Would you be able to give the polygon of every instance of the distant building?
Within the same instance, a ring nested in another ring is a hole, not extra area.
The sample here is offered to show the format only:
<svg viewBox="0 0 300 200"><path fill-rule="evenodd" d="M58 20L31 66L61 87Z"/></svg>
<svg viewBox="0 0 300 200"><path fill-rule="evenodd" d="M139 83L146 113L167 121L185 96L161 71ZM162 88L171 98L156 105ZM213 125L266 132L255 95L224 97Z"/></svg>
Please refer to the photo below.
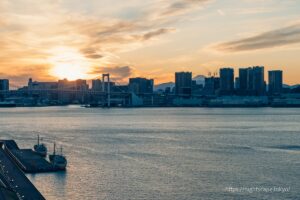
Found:
<svg viewBox="0 0 300 200"><path fill-rule="evenodd" d="M86 92L89 88L88 84L87 84L86 80L82 80L80 79L73 81L68 81L67 79L63 79L58 81L58 99L60 103L66 104L70 103L75 102L83 103L84 102L86 98L85 95L85 90Z"/></svg>
<svg viewBox="0 0 300 200"><path fill-rule="evenodd" d="M196 80L192 80L192 94L195 95L201 95L203 91L203 84L198 84Z"/></svg>
<svg viewBox="0 0 300 200"><path fill-rule="evenodd" d="M268 90L269 94L280 94L282 92L283 80L283 72L280 70L276 70L272 71L269 71L269 88Z"/></svg>
<svg viewBox="0 0 300 200"><path fill-rule="evenodd" d="M9 80L7 79L0 79L0 91L8 91L9 89Z"/></svg>
<svg viewBox="0 0 300 200"><path fill-rule="evenodd" d="M220 69L220 90L221 94L233 94L234 90L234 69L230 68L224 68Z"/></svg>
<svg viewBox="0 0 300 200"><path fill-rule="evenodd" d="M266 90L266 86L264 78L264 67L260 67L259 66L255 67L243 68L239 69L239 85L238 94L245 95L253 95L260 96L265 94Z"/></svg>
<svg viewBox="0 0 300 200"><path fill-rule="evenodd" d="M192 72L176 72L175 75L175 94L178 95L191 95L192 91Z"/></svg>
<svg viewBox="0 0 300 200"><path fill-rule="evenodd" d="M205 78L204 94L207 95L215 95L218 91L220 88L220 78L214 77L207 77L209 78Z"/></svg>
<svg viewBox="0 0 300 200"><path fill-rule="evenodd" d="M68 91L68 90L71 91L71 90L73 91L84 90L88 90L89 87L86 80L79 79L74 81L70 81L66 79L62 79L64 80L59 80L58 83L58 89Z"/></svg>
<svg viewBox="0 0 300 200"><path fill-rule="evenodd" d="M97 80L92 80L92 88L90 88L94 91L102 91L102 81L99 79L95 79Z"/></svg>
<svg viewBox="0 0 300 200"><path fill-rule="evenodd" d="M31 90L56 90L58 87L58 82L43 82L33 81L32 78L29 78L28 85L28 89Z"/></svg>
<svg viewBox="0 0 300 200"><path fill-rule="evenodd" d="M235 80L235 89L238 90L240 89L240 81L239 77L236 77Z"/></svg>
<svg viewBox="0 0 300 200"><path fill-rule="evenodd" d="M152 94L153 92L154 81L153 79L149 79L138 77L134 78L130 78L129 80L129 83L128 88L129 86L129 91L134 93L137 94L147 94L145 93Z"/></svg>
<svg viewBox="0 0 300 200"><path fill-rule="evenodd" d="M266 91L266 85L264 77L264 67L262 67L256 66L258 67L253 67L253 71L252 75L253 80L251 81L253 85L252 90L254 95L258 96L265 95Z"/></svg>
<svg viewBox="0 0 300 200"><path fill-rule="evenodd" d="M248 83L249 75L248 77L249 71L252 68L240 68L239 71L239 84L238 91L246 91L248 88Z"/></svg>

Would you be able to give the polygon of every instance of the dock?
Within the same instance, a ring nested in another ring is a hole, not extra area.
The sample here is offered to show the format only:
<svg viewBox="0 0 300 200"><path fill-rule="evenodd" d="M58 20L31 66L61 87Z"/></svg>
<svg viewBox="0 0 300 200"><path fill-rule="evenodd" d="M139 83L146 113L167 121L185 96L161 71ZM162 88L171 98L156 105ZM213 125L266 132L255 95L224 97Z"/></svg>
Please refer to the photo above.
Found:
<svg viewBox="0 0 300 200"><path fill-rule="evenodd" d="M0 142L0 147L1 145L0 152L0 199L7 200L9 199L14 200L43 200L45 199L42 195L36 188L29 180L25 175L21 169L15 162L7 153L6 148L7 148L5 142L1 141Z"/></svg>
<svg viewBox="0 0 300 200"><path fill-rule="evenodd" d="M42 157L31 149L20 149L14 140L3 140L5 153L9 156L22 171L26 173L35 173L52 172L61 171L60 169L55 167L47 160Z"/></svg>

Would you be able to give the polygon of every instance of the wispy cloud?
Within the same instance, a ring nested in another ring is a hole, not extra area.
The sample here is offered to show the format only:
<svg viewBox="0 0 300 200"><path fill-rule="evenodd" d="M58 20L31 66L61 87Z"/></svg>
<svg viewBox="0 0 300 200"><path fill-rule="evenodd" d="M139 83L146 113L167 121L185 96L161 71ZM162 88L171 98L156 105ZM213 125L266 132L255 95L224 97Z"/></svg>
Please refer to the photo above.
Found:
<svg viewBox="0 0 300 200"><path fill-rule="evenodd" d="M96 68L95 66L91 72L91 74L95 74L110 73L115 81L122 82L127 82L128 77L129 77L134 74L134 68L129 66L121 66L107 67L103 67L97 66Z"/></svg>
<svg viewBox="0 0 300 200"><path fill-rule="evenodd" d="M251 51L270 48L274 48L291 45L300 43L300 23L299 23L292 25L278 29L262 33L258 35L237 40L228 42L221 43L214 45L213 46L214 49L218 51L225 52L236 52Z"/></svg>
<svg viewBox="0 0 300 200"><path fill-rule="evenodd" d="M201 6L203 6L203 4L208 2L211 0L176 0L174 1L167 1L168 3L161 12L158 12L160 16L171 16L183 14L189 10L198 8Z"/></svg>

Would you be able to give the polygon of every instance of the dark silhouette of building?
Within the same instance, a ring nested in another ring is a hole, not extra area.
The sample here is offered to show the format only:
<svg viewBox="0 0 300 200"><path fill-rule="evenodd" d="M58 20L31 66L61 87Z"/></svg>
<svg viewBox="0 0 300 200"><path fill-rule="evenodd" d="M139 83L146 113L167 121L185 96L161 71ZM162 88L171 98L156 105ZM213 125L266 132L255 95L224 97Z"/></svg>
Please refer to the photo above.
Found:
<svg viewBox="0 0 300 200"><path fill-rule="evenodd" d="M0 79L0 100L1 102L4 98L5 100L6 95L6 92L10 91L9 90L9 80L7 79Z"/></svg>
<svg viewBox="0 0 300 200"><path fill-rule="evenodd" d="M264 78L264 67L255 66L257 67L241 68L239 70L239 77L238 82L239 80L238 86L239 86L237 90L238 94L243 95L255 95L260 96L265 94L266 90L266 86Z"/></svg>
<svg viewBox="0 0 300 200"><path fill-rule="evenodd" d="M251 88L253 92L254 95L258 96L265 95L266 91L266 84L264 78L264 67L263 67L255 66L257 67L253 67L252 72L252 81L251 81L253 85L252 85L253 87Z"/></svg>
<svg viewBox="0 0 300 200"><path fill-rule="evenodd" d="M230 68L224 68L220 69L220 90L221 94L230 95L228 94L233 94L234 90L234 69Z"/></svg>
<svg viewBox="0 0 300 200"><path fill-rule="evenodd" d="M280 70L276 70L272 71L269 71L269 88L268 90L269 94L280 94L282 92L283 80L283 72Z"/></svg>
<svg viewBox="0 0 300 200"><path fill-rule="evenodd" d="M240 89L240 81L239 77L236 77L235 80L235 89L238 90Z"/></svg>
<svg viewBox="0 0 300 200"><path fill-rule="evenodd" d="M90 88L94 91L102 91L102 81L99 79L94 79L96 80L92 80L92 88Z"/></svg>
<svg viewBox="0 0 300 200"><path fill-rule="evenodd" d="M33 81L32 78L29 78L28 83L28 89L31 90L56 90L58 87L58 82L45 82Z"/></svg>
<svg viewBox="0 0 300 200"><path fill-rule="evenodd" d="M238 82L239 80L238 84L239 88L238 86L238 91L242 92L243 91L247 91L248 87L248 80L249 76L248 75L251 68L240 68L239 71L239 77Z"/></svg>
<svg viewBox="0 0 300 200"><path fill-rule="evenodd" d="M134 93L137 94L153 93L154 80L153 79L149 79L138 77L134 78L130 78L129 81L129 91Z"/></svg>
<svg viewBox="0 0 300 200"><path fill-rule="evenodd" d="M204 94L207 95L215 95L218 91L220 88L220 78L214 77L207 77L209 78L205 78Z"/></svg>
<svg viewBox="0 0 300 200"><path fill-rule="evenodd" d="M9 80L7 79L0 79L0 91L8 91L9 89Z"/></svg>
<svg viewBox="0 0 300 200"><path fill-rule="evenodd" d="M58 99L60 103L66 104L74 102L78 102L83 103L85 100L84 92L86 92L89 88L88 84L87 84L86 80L82 80L80 79L73 81L68 81L67 79L63 79L58 81Z"/></svg>
<svg viewBox="0 0 300 200"><path fill-rule="evenodd" d="M191 95L192 91L192 72L176 72L175 75L175 94L178 95Z"/></svg>

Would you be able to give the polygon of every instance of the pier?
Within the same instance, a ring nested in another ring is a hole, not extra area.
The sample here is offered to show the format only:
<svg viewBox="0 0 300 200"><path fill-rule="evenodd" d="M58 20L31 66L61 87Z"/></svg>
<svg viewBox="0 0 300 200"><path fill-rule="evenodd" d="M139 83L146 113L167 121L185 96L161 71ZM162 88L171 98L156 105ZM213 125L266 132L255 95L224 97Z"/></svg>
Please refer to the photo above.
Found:
<svg viewBox="0 0 300 200"><path fill-rule="evenodd" d="M28 179L19 167L19 166L15 164L15 162L7 153L5 149L7 148L5 142L1 141L0 141L0 147L1 145L0 152L0 199L6 200L10 199L15 200L13 199L20 200L43 200L45 199L42 195L36 188ZM12 142L11 145L15 145Z"/></svg>
<svg viewBox="0 0 300 200"><path fill-rule="evenodd" d="M48 161L32 150L30 149L20 149L14 140L6 140L2 142L6 143L5 144L5 148L4 149L5 153L9 156L22 171L26 173L37 173L50 172L61 171L59 168L55 167Z"/></svg>

